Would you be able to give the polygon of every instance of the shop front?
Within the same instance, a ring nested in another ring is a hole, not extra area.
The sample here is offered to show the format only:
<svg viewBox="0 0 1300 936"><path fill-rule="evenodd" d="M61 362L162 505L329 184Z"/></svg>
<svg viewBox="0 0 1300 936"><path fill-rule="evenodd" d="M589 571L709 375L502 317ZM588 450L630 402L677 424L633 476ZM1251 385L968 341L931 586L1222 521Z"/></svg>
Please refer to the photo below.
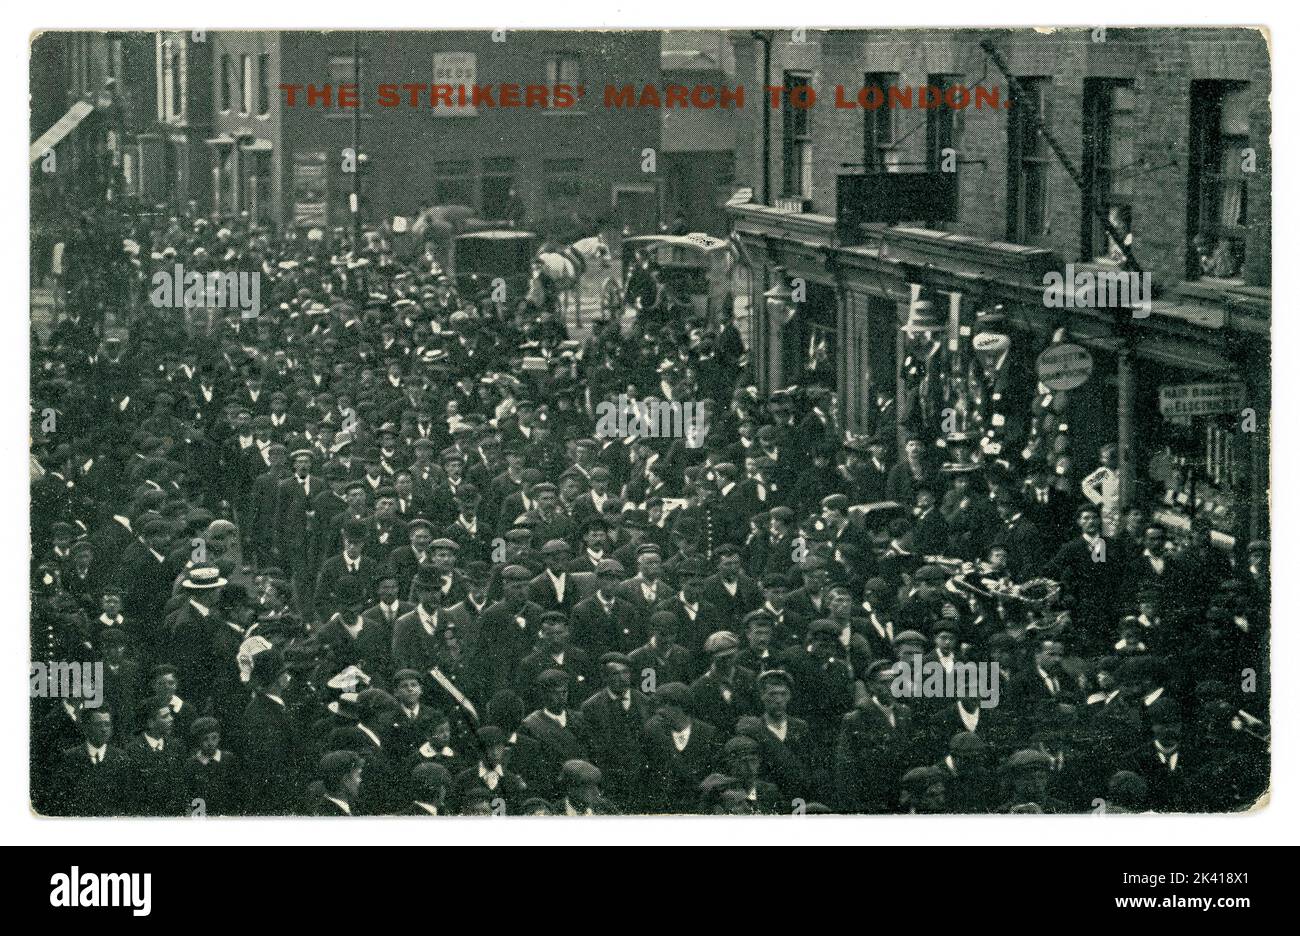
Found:
<svg viewBox="0 0 1300 936"><path fill-rule="evenodd" d="M831 218L750 205L731 205L734 232L753 283L748 337L751 380L764 393L793 385L822 385L837 390L840 424L854 434L879 434L902 442L910 432L934 442L945 461L1001 462L1021 477L1029 464L1042 464L1062 490L1094 499L1113 533L1128 506L1138 506L1176 533L1190 529L1194 517L1210 527L1215 544L1228 549L1267 534L1267 317L1208 318L1156 302L1151 317L1129 324L1109 309L1053 308L1044 301L1044 273L1064 266L1051 251L908 228L884 228L864 244L838 245Z"/></svg>

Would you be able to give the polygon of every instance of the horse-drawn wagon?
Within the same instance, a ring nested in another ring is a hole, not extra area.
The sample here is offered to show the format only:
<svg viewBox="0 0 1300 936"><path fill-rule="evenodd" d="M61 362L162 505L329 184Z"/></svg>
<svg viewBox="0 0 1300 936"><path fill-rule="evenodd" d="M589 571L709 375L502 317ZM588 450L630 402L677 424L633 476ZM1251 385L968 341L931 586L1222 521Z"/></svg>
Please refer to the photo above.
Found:
<svg viewBox="0 0 1300 936"><path fill-rule="evenodd" d="M653 285L649 282L650 270L658 269L665 289L679 307L687 308L696 314L710 314L718 309L726 308L731 295L732 249L728 241L704 233L682 235L646 235L623 238L622 246L622 281L610 279L602 290L602 303L612 305L616 302L620 313L624 304L637 306L639 298L643 305L653 299Z"/></svg>
<svg viewBox="0 0 1300 936"><path fill-rule="evenodd" d="M483 230L458 235L452 242L451 265L455 286L462 297L477 300L480 296L491 293L494 281L499 278L504 281L506 288L506 301L511 304L527 296L533 272L533 262L537 252L537 236L531 232L514 230Z"/></svg>

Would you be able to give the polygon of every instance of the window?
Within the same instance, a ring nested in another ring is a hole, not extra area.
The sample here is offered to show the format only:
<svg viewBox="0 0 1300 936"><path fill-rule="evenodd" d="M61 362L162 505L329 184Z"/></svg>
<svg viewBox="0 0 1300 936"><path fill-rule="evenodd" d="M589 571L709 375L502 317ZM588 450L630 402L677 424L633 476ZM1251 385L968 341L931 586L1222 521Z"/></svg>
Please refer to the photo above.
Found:
<svg viewBox="0 0 1300 936"><path fill-rule="evenodd" d="M1013 95L1008 122L1008 239L1014 243L1031 244L1040 243L1049 233L1049 204L1048 171L1051 155L1048 145L1029 115L1034 115L1042 126L1048 126L1047 91L1050 84L1047 78L1019 78L1019 95Z"/></svg>
<svg viewBox="0 0 1300 936"><path fill-rule="evenodd" d="M580 81L580 58L577 53L569 52L559 52L548 55L546 62L546 83L551 86L562 84L576 88Z"/></svg>
<svg viewBox="0 0 1300 936"><path fill-rule="evenodd" d="M941 171L944 160L944 149L956 150L958 133L957 119L960 112L942 102L939 106L931 106L926 112L926 161L927 169L932 172ZM960 84L960 76L946 75L930 75L927 80L928 87L936 88L942 101L949 88Z"/></svg>
<svg viewBox="0 0 1300 936"><path fill-rule="evenodd" d="M270 54L263 52L258 55L258 83L257 112L259 116L264 116L270 113Z"/></svg>
<svg viewBox="0 0 1300 936"><path fill-rule="evenodd" d="M356 110L364 111L364 96L363 91L365 79L365 56L361 55L355 70L352 55L336 55L329 58L329 82L335 89L334 103L337 103L337 88L341 85L356 85L358 106ZM332 118L350 117L354 108L340 108L336 106L326 109L325 113Z"/></svg>
<svg viewBox="0 0 1300 936"><path fill-rule="evenodd" d="M91 37L87 35L82 35L79 52L80 56L80 71L82 82L82 93L90 93L93 89L92 74L93 70L92 61Z"/></svg>
<svg viewBox="0 0 1300 936"><path fill-rule="evenodd" d="M187 85L186 66L186 48L184 39L175 37L163 40L160 49L163 82L162 93L164 121L175 123L185 121Z"/></svg>
<svg viewBox="0 0 1300 936"><path fill-rule="evenodd" d="M515 168L515 159L507 157L483 159L483 170L480 182L480 213L485 218L495 220L510 220L509 215L512 208L509 195L514 184Z"/></svg>
<svg viewBox="0 0 1300 936"><path fill-rule="evenodd" d="M220 62L219 88L220 100L220 110L225 111L230 111L232 98L231 91L231 56L227 53L223 53Z"/></svg>
<svg viewBox="0 0 1300 936"><path fill-rule="evenodd" d="M783 195L790 197L812 198L812 162L813 146L811 134L812 108L794 106L793 101L797 94L802 101L810 84L810 78L807 74L785 73L782 120L783 154Z"/></svg>
<svg viewBox="0 0 1300 936"><path fill-rule="evenodd" d="M887 156L894 148L897 136L895 108L887 106L889 88L897 87L899 75L891 73L869 73L864 76L863 88L876 88L880 95L868 92L868 101L881 101L880 106L874 109L864 109L863 168L868 172L885 170L889 163Z"/></svg>
<svg viewBox="0 0 1300 936"><path fill-rule="evenodd" d="M241 114L247 115L252 114L253 82L251 56L243 55L241 59Z"/></svg>
<svg viewBox="0 0 1300 936"><path fill-rule="evenodd" d="M548 55L546 61L546 82L548 86L565 85L576 89L580 82L580 58L577 52L556 52ZM548 107L550 99L548 95Z"/></svg>
<svg viewBox="0 0 1300 936"><path fill-rule="evenodd" d="M1244 166L1250 145L1248 84L1237 82L1197 81L1192 84L1192 109L1189 224L1190 228L1189 275L1229 279L1241 279L1244 265L1248 215L1247 187Z"/></svg>
<svg viewBox="0 0 1300 936"><path fill-rule="evenodd" d="M582 192L582 159L549 159L544 162L547 199L552 209L558 212L569 212L578 210Z"/></svg>
<svg viewBox="0 0 1300 936"><path fill-rule="evenodd" d="M124 90L123 84L124 72L123 58L124 52L122 38L113 38L110 43L109 52L110 56L109 69L110 76L114 79L118 94L122 94Z"/></svg>
<svg viewBox="0 0 1300 936"><path fill-rule="evenodd" d="M435 203L441 205L453 204L473 207L474 203L474 181L471 162L467 160L434 162L434 185Z"/></svg>
<svg viewBox="0 0 1300 936"><path fill-rule="evenodd" d="M1080 253L1083 257L1108 262L1123 262L1124 253L1107 232L1098 215L1104 215L1128 244L1132 244L1132 215L1133 180L1136 169L1133 147L1136 102L1132 82L1104 79L1086 79L1084 89L1083 174L1085 181L1083 211L1083 240Z"/></svg>

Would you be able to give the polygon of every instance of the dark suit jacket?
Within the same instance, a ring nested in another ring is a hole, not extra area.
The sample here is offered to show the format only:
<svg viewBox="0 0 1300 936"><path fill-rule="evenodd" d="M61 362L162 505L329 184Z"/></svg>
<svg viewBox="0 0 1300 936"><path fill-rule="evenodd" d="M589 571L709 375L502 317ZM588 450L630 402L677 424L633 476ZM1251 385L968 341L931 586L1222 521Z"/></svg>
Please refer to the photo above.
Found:
<svg viewBox="0 0 1300 936"><path fill-rule="evenodd" d="M643 579L638 575L621 582L618 588L618 595L628 601L647 617L653 609L653 605L671 597L674 592L667 582L662 579L658 579L655 584L656 590L654 602L648 601L641 588Z"/></svg>
<svg viewBox="0 0 1300 936"><path fill-rule="evenodd" d="M244 711L240 752L244 765L245 813L252 815L288 815L298 801L301 788L299 772L301 762L298 730L293 718L286 708L259 692L252 699Z"/></svg>
<svg viewBox="0 0 1300 936"><path fill-rule="evenodd" d="M343 554L338 554L325 560L317 576L314 597L314 608L318 619L325 620L333 613L344 609L347 604L359 600L368 603L374 598L376 588L386 569L379 561L364 554L360 557L356 573L348 571L347 562Z"/></svg>
<svg viewBox="0 0 1300 936"><path fill-rule="evenodd" d="M525 718L520 729L538 742L541 774L540 781L541 789L551 792L538 794L553 796L562 789L559 781L562 765L570 759L591 759L587 744L585 724L580 709L572 708L566 712L566 725L562 726L542 710L535 711Z"/></svg>
<svg viewBox="0 0 1300 936"><path fill-rule="evenodd" d="M432 667L447 668L458 658L456 654L448 644L448 637L454 634L454 629L449 631L444 610L437 611L433 635L426 631L417 608L398 619L393 632L392 657L394 669L411 668L423 674L428 672Z"/></svg>
<svg viewBox="0 0 1300 936"><path fill-rule="evenodd" d="M555 589L547 572L543 571L529 582L528 598L547 611L559 611L568 614L584 599L594 594L596 590L596 580L593 573L565 572L563 601L557 599Z"/></svg>
<svg viewBox="0 0 1300 936"><path fill-rule="evenodd" d="M741 573L734 599L729 595L719 576L715 574L706 579L703 591L703 599L719 611L729 623L729 629L737 630L745 614L761 606L763 602L762 589L756 581L743 573Z"/></svg>
<svg viewBox="0 0 1300 936"><path fill-rule="evenodd" d="M524 699L526 707L537 708L542 705L543 700L536 683L538 675L549 669L555 669L567 673L571 678L570 691L574 698L585 698L595 683L595 673L592 658L581 648L570 645L565 648L563 665L558 664L546 651L538 649L522 658L516 665L514 675L514 689Z"/></svg>
<svg viewBox="0 0 1300 936"><path fill-rule="evenodd" d="M729 616L706 600L697 602L694 621L679 595L675 593L666 600L659 602L653 610L672 612L679 622L677 642L688 649L694 657L694 667L701 672L710 662L703 652L704 643L710 635L719 631L733 629L737 626Z"/></svg>
<svg viewBox="0 0 1300 936"><path fill-rule="evenodd" d="M674 743L671 729L661 716L656 715L647 721L642 734L642 744L646 765L647 782L645 792L647 809L658 812L691 813L698 807L699 786L705 777L720 766L722 741L718 730L706 722L696 719L692 721L691 733L684 749L678 752Z"/></svg>
<svg viewBox="0 0 1300 936"><path fill-rule="evenodd" d="M477 611L467 597L455 604L443 609L442 613L450 624L455 627L458 641L466 654L473 655L478 644L481 618L487 612L488 604Z"/></svg>
<svg viewBox="0 0 1300 936"><path fill-rule="evenodd" d="M690 685L692 701L692 714L727 733L734 732L736 722L741 716L758 714L758 694L755 673L738 665L735 669L730 689L730 702L724 698L722 681L711 672L706 672Z"/></svg>
<svg viewBox="0 0 1300 936"><path fill-rule="evenodd" d="M633 681L638 686L647 675L649 671L653 673L655 684L680 683L689 685L696 671L693 655L684 647L674 644L661 654L657 652L647 643L628 654L632 661Z"/></svg>
<svg viewBox="0 0 1300 936"><path fill-rule="evenodd" d="M578 603L570 614L572 641L597 659L606 652L630 653L645 641L646 618L642 611L626 598L615 595L611 611L607 614L598 596L594 593Z"/></svg>
<svg viewBox="0 0 1300 936"><path fill-rule="evenodd" d="M137 735L129 741L124 749L130 763L132 779L128 793L128 812L140 816L175 816L185 814L188 804L182 774L186 752L183 747L184 742L175 736L166 740L162 751L154 751L144 739L143 735Z"/></svg>
<svg viewBox="0 0 1300 936"><path fill-rule="evenodd" d="M312 544L316 528L321 519L315 516L314 506L309 498L326 489L326 483L319 477L309 476L308 484L311 495L304 492L302 485L295 476L291 475L278 482L277 489L275 517L278 540L277 544L283 561L303 563L310 567L312 557L307 547Z"/></svg>
<svg viewBox="0 0 1300 936"><path fill-rule="evenodd" d="M834 788L837 792L838 808L850 812L887 812L897 800L899 779L913 761L914 732L911 709L903 703L894 703L896 722L892 727L886 716L872 703L861 709L855 709L843 717L834 755Z"/></svg>
<svg viewBox="0 0 1300 936"><path fill-rule="evenodd" d="M124 814L129 806L129 786L132 774L129 759L122 749L108 746L103 761L93 766L86 745L82 743L63 751L53 774L49 811L51 815L66 816L115 816Z"/></svg>
<svg viewBox="0 0 1300 936"><path fill-rule="evenodd" d="M628 710L624 710L621 702L610 697L609 692L602 688L586 699L581 708L592 762L603 771L602 789L624 809L635 809L644 791L645 762L642 747L642 734L645 722L652 716L652 704L649 698L635 689L631 689L631 703Z"/></svg>
<svg viewBox="0 0 1300 936"><path fill-rule="evenodd" d="M540 629L540 617L544 609L528 600L520 608L499 600L486 610L480 619L478 646L472 659L473 683L482 698L489 698L497 691L511 687L515 664L532 650Z"/></svg>

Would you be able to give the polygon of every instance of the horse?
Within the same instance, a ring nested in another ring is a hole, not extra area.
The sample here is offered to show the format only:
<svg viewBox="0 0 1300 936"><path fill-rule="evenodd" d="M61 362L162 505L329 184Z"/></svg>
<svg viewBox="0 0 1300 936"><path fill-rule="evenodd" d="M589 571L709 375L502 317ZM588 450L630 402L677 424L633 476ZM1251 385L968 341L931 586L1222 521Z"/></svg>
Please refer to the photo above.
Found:
<svg viewBox="0 0 1300 936"><path fill-rule="evenodd" d="M598 262L603 270L611 264L611 252L602 232L592 236L578 240L558 251L540 251L534 263L533 276L529 286L528 300L534 304L543 307L547 306L546 297L557 298L561 314L566 315L570 298L574 307L576 327L581 327L581 278L592 262Z"/></svg>

